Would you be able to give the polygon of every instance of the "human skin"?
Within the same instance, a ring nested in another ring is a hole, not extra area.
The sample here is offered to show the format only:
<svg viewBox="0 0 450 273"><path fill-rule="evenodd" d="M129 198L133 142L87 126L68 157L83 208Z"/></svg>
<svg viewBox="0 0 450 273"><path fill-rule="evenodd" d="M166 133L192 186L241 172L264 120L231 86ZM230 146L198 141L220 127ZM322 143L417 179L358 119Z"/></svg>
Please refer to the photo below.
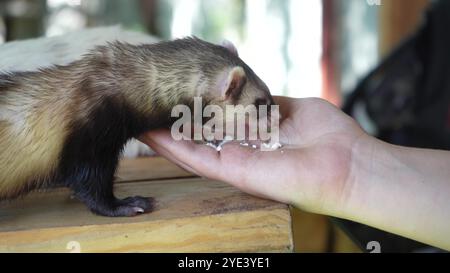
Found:
<svg viewBox="0 0 450 273"><path fill-rule="evenodd" d="M157 152L185 169L201 176L226 182L248 193L289 204L308 211L347 219L362 223L450 251L450 152L434 150L408 148L392 145L378 140L366 134L354 120L325 100L313 98L305 99L294 99L286 97L275 97L276 103L280 105L280 111L283 118L280 124L280 140L285 146L279 150L268 152L241 146L237 143L226 144L220 152L203 145L199 145L189 141L174 141L169 130L160 130L149 132L140 139Z"/></svg>

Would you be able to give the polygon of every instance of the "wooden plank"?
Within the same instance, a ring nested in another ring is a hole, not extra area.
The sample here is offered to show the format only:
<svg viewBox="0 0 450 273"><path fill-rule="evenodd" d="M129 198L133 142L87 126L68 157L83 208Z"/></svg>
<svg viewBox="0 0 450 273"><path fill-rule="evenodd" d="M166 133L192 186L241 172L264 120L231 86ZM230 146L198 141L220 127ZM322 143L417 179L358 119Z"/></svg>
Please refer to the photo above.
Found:
<svg viewBox="0 0 450 273"><path fill-rule="evenodd" d="M286 231L286 225L289 221L289 216L286 210L274 210L269 212L259 211L222 215L216 215L199 217L194 221L188 218L175 219L167 221L157 221L116 225L95 225L76 227L40 229L27 231L17 232L13 234L0 234L1 243L0 252L68 252L67 248L75 242L79 247L79 252L290 252L292 248L289 242L290 238Z"/></svg>
<svg viewBox="0 0 450 273"><path fill-rule="evenodd" d="M76 200L70 198L70 193L64 189L56 189L46 193L33 193L23 199L0 205L0 252L67 252L66 245L73 241L80 243L82 252L155 252L164 251L203 252L212 251L216 252L243 251L247 252L270 251L293 251L290 213L286 205L250 196L223 183L199 178L173 180L117 184L116 191L119 196L141 195L154 197L157 201L156 210L152 213L130 218L112 218L96 216L89 212L83 204Z"/></svg>
<svg viewBox="0 0 450 273"><path fill-rule="evenodd" d="M194 175L186 171L172 163L162 157L156 156L151 157L144 157L133 159L121 159L116 177L116 181L119 182L151 180L174 178L194 177Z"/></svg>

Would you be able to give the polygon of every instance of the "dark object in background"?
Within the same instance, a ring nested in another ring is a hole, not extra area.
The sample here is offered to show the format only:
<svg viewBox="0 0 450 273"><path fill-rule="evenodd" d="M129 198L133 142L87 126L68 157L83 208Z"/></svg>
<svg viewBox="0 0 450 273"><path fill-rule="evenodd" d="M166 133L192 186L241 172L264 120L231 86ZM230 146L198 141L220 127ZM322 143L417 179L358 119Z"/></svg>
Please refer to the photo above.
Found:
<svg viewBox="0 0 450 273"><path fill-rule="evenodd" d="M419 30L365 78L361 82L347 100L343 109L348 114L353 115L356 103L362 103L378 131L377 137L387 142L404 146L450 150L450 37L447 32L450 25L450 1L444 1L434 3L428 12L426 20Z"/></svg>
<svg viewBox="0 0 450 273"><path fill-rule="evenodd" d="M362 105L377 129L377 138L390 143L404 146L437 149L450 150L450 37L448 33L450 25L450 0L434 1L427 14L426 20L416 33L406 41L364 79L360 83L347 99L343 109L348 114L354 116L356 105ZM364 247L369 241L378 240L381 244L383 252L404 252L419 251L424 245L406 239L355 223L344 221L343 224Z"/></svg>
<svg viewBox="0 0 450 273"><path fill-rule="evenodd" d="M45 33L45 15L47 11L46 6L46 0L25 0L21 1L5 0L0 0L0 21L4 21L6 33L4 39L8 41L24 39L41 36ZM0 30L1 32L1 25Z"/></svg>

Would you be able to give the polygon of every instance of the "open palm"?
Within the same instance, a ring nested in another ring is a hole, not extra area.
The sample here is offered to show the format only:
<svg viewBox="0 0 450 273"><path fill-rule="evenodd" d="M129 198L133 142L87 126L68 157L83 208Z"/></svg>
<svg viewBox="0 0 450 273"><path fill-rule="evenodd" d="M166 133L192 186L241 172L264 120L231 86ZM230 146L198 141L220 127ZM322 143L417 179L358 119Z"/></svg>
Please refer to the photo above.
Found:
<svg viewBox="0 0 450 273"><path fill-rule="evenodd" d="M147 133L140 139L148 144L157 152L185 169L202 176L227 182L249 193L287 203L312 211L321 212L330 212L337 203L341 204L346 201L353 185L352 178L352 164L354 147L365 140L367 136L354 120L347 116L331 104L321 99L295 99L284 97L275 97L276 103L280 105L280 109L283 119L280 125L280 141L286 146L276 151L266 152L242 146L237 143L225 144L220 153L204 145L199 145L189 141L176 141L172 139L169 130L159 130Z"/></svg>

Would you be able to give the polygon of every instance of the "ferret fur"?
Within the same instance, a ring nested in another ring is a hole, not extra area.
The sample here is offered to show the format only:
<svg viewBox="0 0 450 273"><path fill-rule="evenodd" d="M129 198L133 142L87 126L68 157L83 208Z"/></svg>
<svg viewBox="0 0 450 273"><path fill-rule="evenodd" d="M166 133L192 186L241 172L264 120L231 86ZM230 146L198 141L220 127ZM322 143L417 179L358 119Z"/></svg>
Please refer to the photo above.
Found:
<svg viewBox="0 0 450 273"><path fill-rule="evenodd" d="M9 42L5 44L0 44L0 74L10 71L35 71L40 68L50 67L54 65L66 65L80 58L98 45L105 45L109 42L118 41L129 43L134 45L147 44L159 42L157 38L144 33L126 30L119 26L109 26L84 29L56 36L22 40ZM133 138L127 143L122 152L122 156L126 158L134 158L140 156L146 156L155 154L148 146Z"/></svg>
<svg viewBox="0 0 450 273"><path fill-rule="evenodd" d="M186 38L173 41L138 46L117 42L97 47L79 60L63 66L54 66L31 72L13 72L0 75L0 199L10 199L40 187L58 184L71 188L76 196L95 213L108 216L132 216L138 213L152 211L152 199L137 196L119 200L113 195L113 180L121 150L128 140L152 129L171 126L171 109L178 104L192 105L194 96L201 96L205 104L216 104L223 107L227 104L236 104L273 103L268 88L238 56L224 47L208 43L196 38ZM223 89L223 84L236 67L242 72L237 77L237 81Z"/></svg>

